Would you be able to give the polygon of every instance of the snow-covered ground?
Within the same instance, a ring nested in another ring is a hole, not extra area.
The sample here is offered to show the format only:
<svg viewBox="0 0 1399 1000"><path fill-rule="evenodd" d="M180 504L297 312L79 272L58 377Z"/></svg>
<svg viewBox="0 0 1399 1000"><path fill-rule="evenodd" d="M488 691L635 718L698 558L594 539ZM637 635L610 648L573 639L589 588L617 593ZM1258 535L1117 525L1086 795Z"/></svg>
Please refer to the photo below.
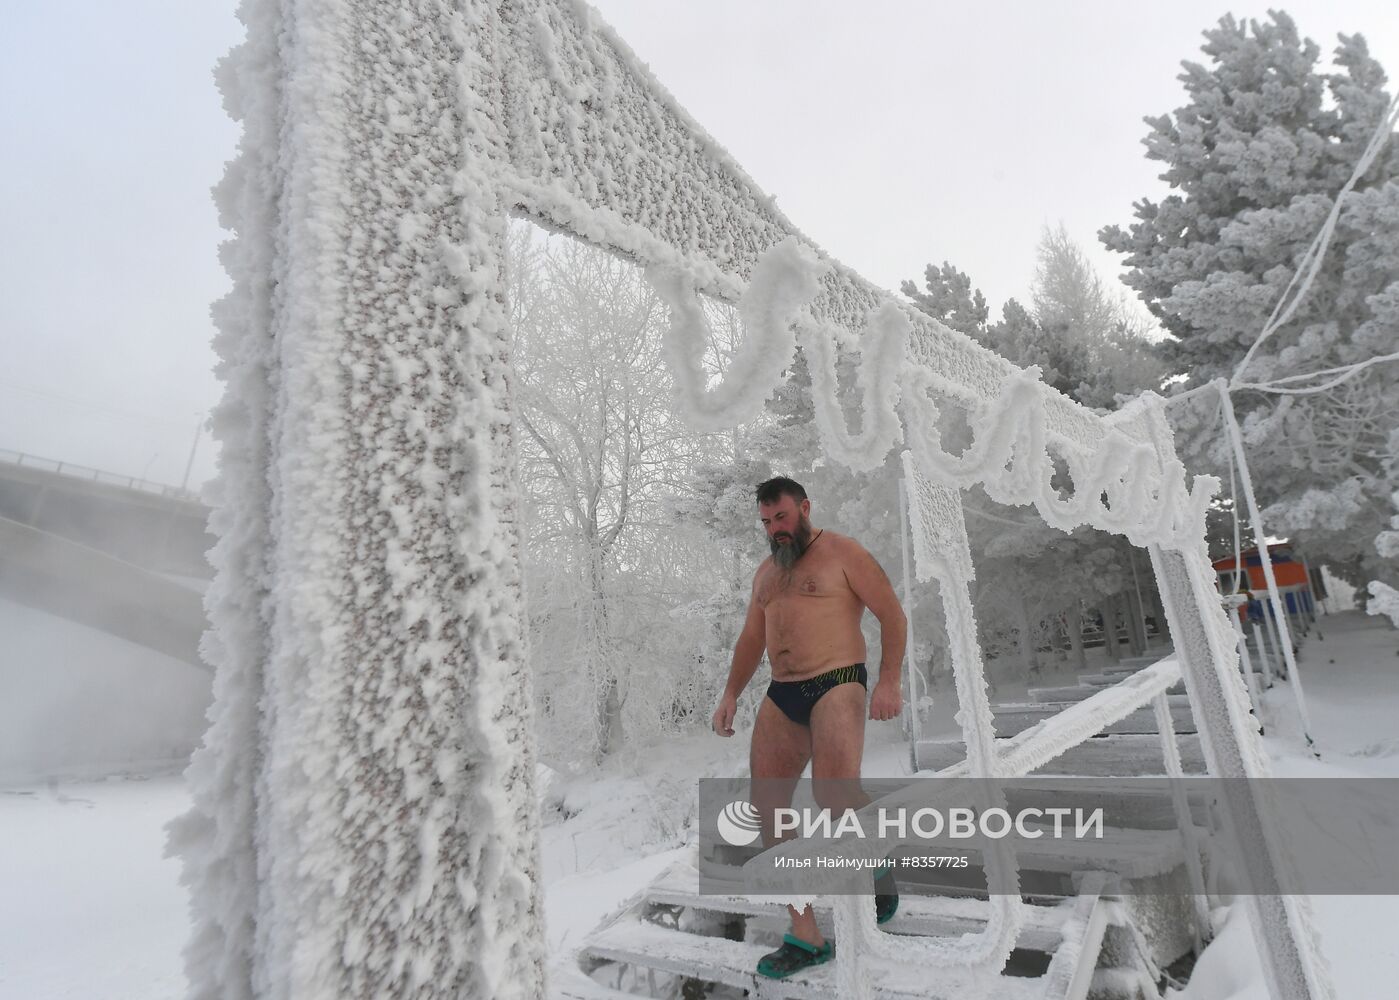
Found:
<svg viewBox="0 0 1399 1000"><path fill-rule="evenodd" d="M187 806L187 797L177 774L76 783L11 784L0 789L0 999L51 1000L58 998L160 1000L184 994L180 952L187 932L186 904L177 862L163 858L164 824ZM741 775L746 767L747 731L730 740L698 734L662 746L624 749L600 772L573 776L546 772L543 845L549 945L561 961L599 920L677 857L694 810L696 777ZM1279 776L1357 775L1399 777L1399 635L1382 620L1350 612L1321 619L1325 640L1308 639L1301 664L1314 731L1325 758L1318 762L1303 750L1290 694L1281 684L1266 694L1269 752ZM1314 903L1340 1000L1370 1000L1389 995L1399 978L1399 896L1315 897ZM1227 922L1180 1000L1265 1000L1248 929L1236 915L1221 914ZM869 726L866 773L883 777L908 773L906 747L895 724ZM934 718L935 729L949 730L951 708L943 697ZM1001 685L999 701L1020 696L1011 685Z"/></svg>
<svg viewBox="0 0 1399 1000"><path fill-rule="evenodd" d="M184 978L179 954L188 930L185 891L178 883L179 863L162 858L165 823L188 806L188 798L178 774L147 779L115 778L105 781L0 790L0 996L7 1000L93 1000L161 1000L183 996Z"/></svg>

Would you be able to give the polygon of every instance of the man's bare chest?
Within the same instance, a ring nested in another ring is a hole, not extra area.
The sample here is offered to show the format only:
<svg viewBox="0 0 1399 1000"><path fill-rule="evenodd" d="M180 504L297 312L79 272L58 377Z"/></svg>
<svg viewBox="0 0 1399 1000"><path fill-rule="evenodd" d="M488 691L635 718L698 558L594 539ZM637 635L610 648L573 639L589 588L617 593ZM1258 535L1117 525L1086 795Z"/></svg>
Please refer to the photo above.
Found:
<svg viewBox="0 0 1399 1000"><path fill-rule="evenodd" d="M758 600L765 609L796 606L828 606L834 603L859 603L840 566L831 562L806 564L804 559L788 571L771 566L758 587Z"/></svg>

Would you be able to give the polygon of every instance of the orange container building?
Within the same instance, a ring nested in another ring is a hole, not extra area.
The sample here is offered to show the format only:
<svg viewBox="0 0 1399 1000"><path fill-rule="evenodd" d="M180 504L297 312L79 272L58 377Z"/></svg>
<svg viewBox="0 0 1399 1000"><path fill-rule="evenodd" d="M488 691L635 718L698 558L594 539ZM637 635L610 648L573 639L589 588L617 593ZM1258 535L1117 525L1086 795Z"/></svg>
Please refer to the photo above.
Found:
<svg viewBox="0 0 1399 1000"><path fill-rule="evenodd" d="M1285 542L1269 546L1269 552L1279 592L1288 614L1315 613L1314 604L1316 599L1324 599L1326 594L1318 572L1312 574L1309 580L1306 565L1294 556L1291 546ZM1242 552L1243 573L1238 586L1248 590L1266 606L1267 586L1260 555L1256 547ZM1226 595L1238 592L1234 585L1236 564L1234 555L1212 562L1216 573L1220 592Z"/></svg>

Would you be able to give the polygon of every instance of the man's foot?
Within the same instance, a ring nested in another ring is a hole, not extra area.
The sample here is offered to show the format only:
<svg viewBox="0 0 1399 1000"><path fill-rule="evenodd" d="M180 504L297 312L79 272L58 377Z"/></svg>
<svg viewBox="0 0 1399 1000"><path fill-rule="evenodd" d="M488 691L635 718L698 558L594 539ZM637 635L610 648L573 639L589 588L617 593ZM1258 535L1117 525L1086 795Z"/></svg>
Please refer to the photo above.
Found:
<svg viewBox="0 0 1399 1000"><path fill-rule="evenodd" d="M819 946L811 944L789 933L784 935L784 942L778 950L762 957L757 966L757 973L768 978L781 979L786 978L801 970L825 963L833 957L834 945L829 940Z"/></svg>
<svg viewBox="0 0 1399 1000"><path fill-rule="evenodd" d="M899 898L895 881L892 874L892 866L886 865L875 871L875 904L877 924L883 924L893 918L897 911L899 903Z"/></svg>

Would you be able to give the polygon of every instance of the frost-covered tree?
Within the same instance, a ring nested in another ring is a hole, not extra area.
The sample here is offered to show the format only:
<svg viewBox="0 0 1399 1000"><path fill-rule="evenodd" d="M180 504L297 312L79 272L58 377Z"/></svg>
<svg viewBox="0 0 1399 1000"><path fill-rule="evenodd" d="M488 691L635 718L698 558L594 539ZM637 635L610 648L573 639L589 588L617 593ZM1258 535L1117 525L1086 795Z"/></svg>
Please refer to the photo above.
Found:
<svg viewBox="0 0 1399 1000"><path fill-rule="evenodd" d="M901 283L901 291L923 311L951 328L967 334L978 340L984 337L989 312L989 308L981 291L973 288L969 277L945 260L940 268L930 264L926 266L924 275L925 287L921 291L911 279Z"/></svg>
<svg viewBox="0 0 1399 1000"><path fill-rule="evenodd" d="M1399 628L1399 591L1381 581L1375 580L1370 582L1369 589L1370 600L1367 606L1368 614L1388 616L1394 627ZM1376 539L1376 549L1381 558L1392 561L1399 560L1399 512L1389 519L1389 528L1381 532ZM1399 489L1391 497L1392 506L1399 511Z"/></svg>
<svg viewBox="0 0 1399 1000"><path fill-rule="evenodd" d="M659 328L666 314L637 268L575 242L556 238L545 243L520 228L512 239L511 297L521 480L525 495L524 543L532 663L546 750L572 749L597 759L619 746L626 716L653 735L663 719L694 711L673 697L704 623L672 612L693 603L723 570L692 534L674 529L670 509L679 481L695 463L713 457L724 444L720 435L697 435L671 410L669 382L659 355Z"/></svg>
<svg viewBox="0 0 1399 1000"><path fill-rule="evenodd" d="M767 553L757 516L754 487L774 474L766 461L745 454L744 435L736 432L732 459L699 464L688 474L684 489L674 495L672 512L676 525L697 528L710 555L725 568L708 591L674 612L676 617L690 622L699 631L689 676L696 703L710 708L725 681L732 653L746 615L753 572ZM751 685L745 694L750 702L762 694L759 685ZM754 706L745 703L744 712Z"/></svg>
<svg viewBox="0 0 1399 1000"><path fill-rule="evenodd" d="M1028 307L1013 298L1004 303L1000 320L988 322L989 310L982 292L973 286L970 277L949 263L926 267L921 291L912 281L902 282L902 290L921 310L1021 366L1039 365L1044 382L1091 407L1108 410L1116 406L1116 397L1159 387L1164 369L1144 338L1148 324L1102 281L1086 257L1062 226L1044 229L1037 251L1037 269Z"/></svg>
<svg viewBox="0 0 1399 1000"><path fill-rule="evenodd" d="M1062 224L1044 228L1037 251L1037 268L1032 294L1035 321L1043 332L1059 382L1073 384L1064 390L1086 405L1099 409L1114 409L1119 395L1133 396L1145 389L1158 389L1166 372L1146 337L1151 323L1136 313L1121 294L1110 289Z"/></svg>
<svg viewBox="0 0 1399 1000"><path fill-rule="evenodd" d="M1264 327L1390 103L1384 73L1359 35L1341 35L1330 70L1319 63L1320 49L1282 12L1262 21L1222 20L1205 34L1207 63L1185 62L1182 76L1187 101L1172 113L1148 119L1147 156L1162 163L1170 195L1138 201L1129 227L1107 226L1099 235L1106 247L1126 255L1127 282L1171 335L1162 354L1189 387L1234 372ZM1344 569L1353 581L1394 572L1377 561L1372 541L1382 528L1388 494L1393 490L1394 429L1399 422L1399 383L1392 370L1374 368L1321 394L1282 397L1244 390L1233 395L1247 441L1253 476L1271 531L1296 535L1302 547ZM1305 299L1249 364L1244 380L1257 382L1345 365L1399 349L1399 145L1392 138L1343 204L1328 255ZM1182 451L1194 462L1222 472L1227 458L1210 401L1181 409Z"/></svg>

